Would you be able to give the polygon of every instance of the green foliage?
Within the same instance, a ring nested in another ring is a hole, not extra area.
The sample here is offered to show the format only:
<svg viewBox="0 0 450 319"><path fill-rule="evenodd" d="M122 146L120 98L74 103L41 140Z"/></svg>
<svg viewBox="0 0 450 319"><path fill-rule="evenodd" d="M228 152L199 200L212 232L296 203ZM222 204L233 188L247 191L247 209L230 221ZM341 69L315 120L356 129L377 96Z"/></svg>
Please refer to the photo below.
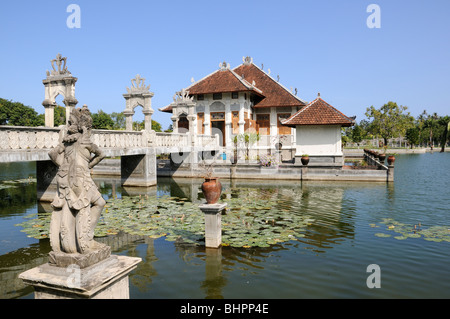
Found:
<svg viewBox="0 0 450 319"><path fill-rule="evenodd" d="M95 129L113 129L114 125L115 124L110 115L106 113L101 110L100 110L96 113L92 113L93 127Z"/></svg>
<svg viewBox="0 0 450 319"><path fill-rule="evenodd" d="M406 129L406 133L405 136L411 146L412 149L413 147L413 146L418 144L420 140L420 132L418 127L417 126Z"/></svg>
<svg viewBox="0 0 450 319"><path fill-rule="evenodd" d="M364 131L360 125L357 124L353 126L351 133L351 140L359 145L363 139L365 131L364 133Z"/></svg>
<svg viewBox="0 0 450 319"><path fill-rule="evenodd" d="M125 116L123 112L117 113L118 112L115 112L111 113L111 118L113 121L114 122L113 127L114 130L124 130L126 127L126 123Z"/></svg>
<svg viewBox="0 0 450 319"><path fill-rule="evenodd" d="M152 130L154 130L156 132L162 132L162 128L160 123L156 121L152 120Z"/></svg>
<svg viewBox="0 0 450 319"><path fill-rule="evenodd" d="M387 145L387 140L393 137L404 136L406 130L413 125L414 119L408 112L406 114L407 106L398 106L397 103L390 101L379 109L377 109L372 106L367 109L365 114L370 119L372 119L372 133L381 136L384 140L384 144Z"/></svg>
<svg viewBox="0 0 450 319"><path fill-rule="evenodd" d="M145 128L145 121L134 121L133 124L133 130L138 131L144 130ZM162 132L162 128L160 123L156 121L152 120L152 130L154 130L156 132Z"/></svg>
<svg viewBox="0 0 450 319"><path fill-rule="evenodd" d="M44 126L44 118L37 113L32 107L23 105L22 103L12 101L0 98L0 125L26 126L32 126L30 127L40 126Z"/></svg>

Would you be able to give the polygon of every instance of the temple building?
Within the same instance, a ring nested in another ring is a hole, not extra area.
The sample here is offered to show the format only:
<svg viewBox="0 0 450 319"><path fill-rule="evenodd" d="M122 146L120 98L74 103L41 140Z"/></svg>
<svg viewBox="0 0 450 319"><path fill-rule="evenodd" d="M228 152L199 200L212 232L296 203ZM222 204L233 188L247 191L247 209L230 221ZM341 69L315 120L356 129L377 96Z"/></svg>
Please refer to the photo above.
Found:
<svg viewBox="0 0 450 319"><path fill-rule="evenodd" d="M299 151L297 140L302 137L296 132L297 126L291 124L291 120L284 125L282 121L290 119L301 110L310 104L297 96L297 90L289 90L279 82L279 76L275 80L270 74L270 68L267 72L254 64L252 57L244 57L242 64L232 69L226 62L221 63L218 69L205 77L176 93L173 103L158 110L165 112L172 113L173 133L189 133L195 135L219 135L219 141L224 151L229 151L233 146L233 136L249 132L255 132L259 134L259 140L253 148L259 151L271 150L278 145L282 145L282 160L292 160ZM333 131L335 139L337 133Z"/></svg>

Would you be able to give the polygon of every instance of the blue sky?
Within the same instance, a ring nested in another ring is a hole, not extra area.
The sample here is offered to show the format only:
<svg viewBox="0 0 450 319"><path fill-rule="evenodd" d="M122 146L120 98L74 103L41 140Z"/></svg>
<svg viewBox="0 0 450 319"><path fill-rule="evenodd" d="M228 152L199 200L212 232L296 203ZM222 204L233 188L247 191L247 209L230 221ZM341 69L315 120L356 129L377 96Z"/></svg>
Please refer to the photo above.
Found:
<svg viewBox="0 0 450 319"><path fill-rule="evenodd" d="M140 74L155 95L152 100L153 118L161 123L164 129L171 123L169 114L161 113L157 109L171 103L174 92L190 85L192 76L196 81L217 69L224 60L234 67L242 63L242 56L252 56L255 64L271 70L272 77L280 76L280 82L287 88L297 88L300 98L311 102L320 91L322 98L349 116L356 115L358 121L365 118L365 109L372 105L378 108L389 100L408 107L412 115L417 116L425 109L443 115L450 114L450 24L448 20L450 0L421 1L409 0L364 0L228 1L87 1L83 0L23 1L0 1L0 97L24 103L43 113L44 87L42 83L46 70L51 69L50 61L59 53L68 58L68 69L77 77L76 94L80 106L87 104L92 111L121 112L125 107L125 100L122 95L136 74ZM381 28L368 28L366 22L371 13L366 12L367 6L373 3L379 5L381 12ZM66 22L71 13L65 11L72 2L80 7L81 28L68 28ZM141 108L136 110L135 120L143 119Z"/></svg>

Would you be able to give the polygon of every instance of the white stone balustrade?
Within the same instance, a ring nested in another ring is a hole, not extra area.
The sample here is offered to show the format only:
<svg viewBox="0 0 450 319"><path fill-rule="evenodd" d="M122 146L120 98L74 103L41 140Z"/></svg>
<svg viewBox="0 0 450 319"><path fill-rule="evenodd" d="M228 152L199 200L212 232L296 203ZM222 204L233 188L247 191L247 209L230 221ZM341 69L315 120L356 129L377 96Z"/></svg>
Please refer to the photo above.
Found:
<svg viewBox="0 0 450 319"><path fill-rule="evenodd" d="M145 131L100 130L92 130L91 141L100 147L107 150L107 156L112 156L131 155L130 150L134 154L147 153L142 150L150 146L156 148L156 153L169 153L173 151L188 151L193 148L217 149L219 144L218 136L208 135L200 135L194 136L187 133L170 133L160 132L149 134ZM49 149L57 146L60 140L60 129L62 128L8 126L3 124L0 128L0 162L45 160L49 159L47 155Z"/></svg>

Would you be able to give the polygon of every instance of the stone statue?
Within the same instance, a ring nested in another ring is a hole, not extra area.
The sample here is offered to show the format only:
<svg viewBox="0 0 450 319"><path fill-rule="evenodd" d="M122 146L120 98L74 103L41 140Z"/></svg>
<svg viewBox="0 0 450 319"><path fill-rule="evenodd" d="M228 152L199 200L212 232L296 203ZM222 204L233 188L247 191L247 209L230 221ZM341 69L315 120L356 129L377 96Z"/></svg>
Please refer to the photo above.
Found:
<svg viewBox="0 0 450 319"><path fill-rule="evenodd" d="M49 158L58 166L57 179L57 193L52 203L53 210L50 228L50 241L53 252L53 259L65 254L88 254L100 251L106 251L101 258L110 253L110 247L94 241L94 230L98 222L101 213L106 203L96 186L90 174L90 169L100 162L105 156L96 144L91 142L92 117L89 110L85 104L82 108L76 108L72 110L68 123L64 130L64 135L61 143L49 152Z"/></svg>

